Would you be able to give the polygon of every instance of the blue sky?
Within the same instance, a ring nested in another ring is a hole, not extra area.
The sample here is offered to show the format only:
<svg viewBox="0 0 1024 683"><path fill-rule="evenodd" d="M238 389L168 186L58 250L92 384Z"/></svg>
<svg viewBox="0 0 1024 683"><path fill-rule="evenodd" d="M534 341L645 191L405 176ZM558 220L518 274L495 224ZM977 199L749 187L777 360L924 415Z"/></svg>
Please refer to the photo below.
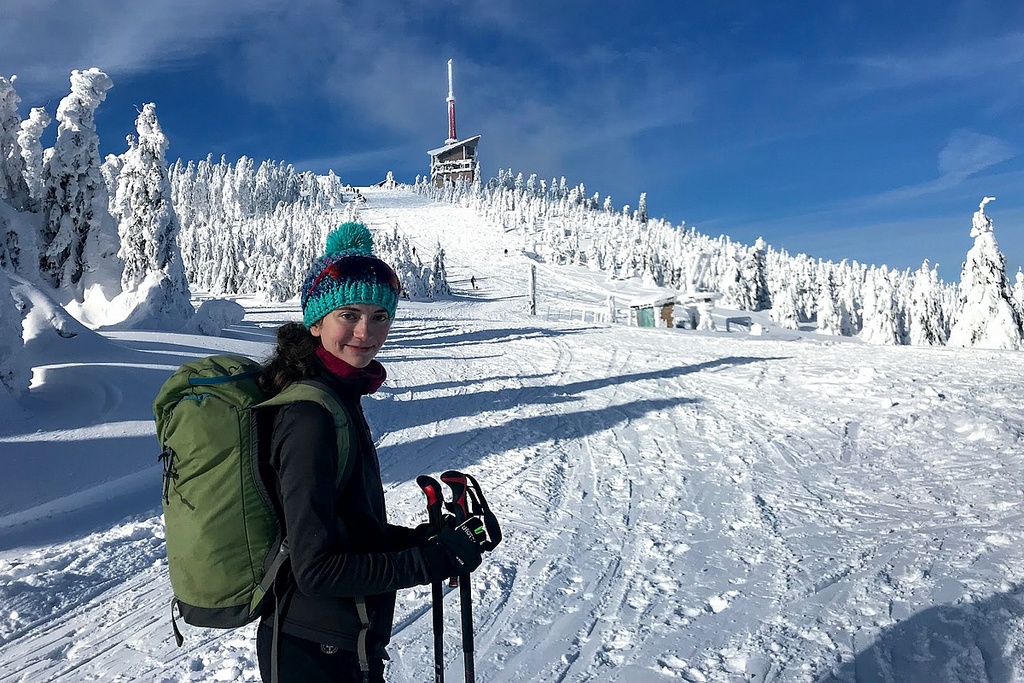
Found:
<svg viewBox="0 0 1024 683"><path fill-rule="evenodd" d="M427 172L427 150L442 145L446 136L447 59L454 58L459 137L482 134L479 152L485 176L505 167L544 178L561 177L632 207L645 191L650 214L750 244L759 236L789 252L915 269L926 258L939 265L943 279L956 279L970 240L971 215L984 195L998 198L986 208L1012 273L1024 260L1024 3L1019 0L856 0L665 2L492 0L410 0L402 3L326 0L5 0L0 19L0 75L17 75L23 110L44 105L53 114L74 68L100 67L115 81L97 115L103 153L120 153L140 105L152 101L171 144L169 159L227 155L286 161L301 169L333 170L352 185L377 182L390 170L403 182Z"/></svg>

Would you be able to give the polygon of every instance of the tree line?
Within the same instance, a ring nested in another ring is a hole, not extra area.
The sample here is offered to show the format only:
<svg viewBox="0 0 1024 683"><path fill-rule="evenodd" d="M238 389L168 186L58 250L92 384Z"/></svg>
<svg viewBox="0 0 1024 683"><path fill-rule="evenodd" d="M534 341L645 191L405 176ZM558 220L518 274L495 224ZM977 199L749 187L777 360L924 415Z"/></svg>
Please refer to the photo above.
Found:
<svg viewBox="0 0 1024 683"><path fill-rule="evenodd" d="M435 199L470 206L505 230L518 232L524 249L551 263L587 266L618 278L640 278L650 286L671 288L683 292L720 292L723 307L747 311L766 311L783 328L795 329L812 324L819 333L838 336L855 336L872 343L891 345L974 346L1008 349L1024 349L1024 274L1018 272L1012 285L1005 274L1005 259L995 240L992 219L985 213L986 197L973 216L971 234L976 242L967 255L959 283L943 283L927 260L916 270L901 270L849 261L836 263L772 248L761 239L747 246L725 236L711 237L685 225L674 225L664 219L650 219L644 193L633 210L628 204L617 210L609 197L588 194L583 184L569 186L564 178L547 180L504 169L487 182L447 184L439 189L426 178L416 178L415 191Z"/></svg>

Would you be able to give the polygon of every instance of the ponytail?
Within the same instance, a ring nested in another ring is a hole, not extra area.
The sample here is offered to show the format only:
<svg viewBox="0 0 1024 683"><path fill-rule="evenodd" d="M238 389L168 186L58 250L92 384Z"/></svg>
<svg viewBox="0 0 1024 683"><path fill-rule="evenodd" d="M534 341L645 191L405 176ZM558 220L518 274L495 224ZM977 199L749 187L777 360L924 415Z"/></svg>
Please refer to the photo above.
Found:
<svg viewBox="0 0 1024 683"><path fill-rule="evenodd" d="M313 378L316 374L316 350L321 343L302 323L291 322L283 325L278 329L276 337L276 346L273 354L265 364L258 380L261 389L270 396L278 394L287 386L297 381Z"/></svg>

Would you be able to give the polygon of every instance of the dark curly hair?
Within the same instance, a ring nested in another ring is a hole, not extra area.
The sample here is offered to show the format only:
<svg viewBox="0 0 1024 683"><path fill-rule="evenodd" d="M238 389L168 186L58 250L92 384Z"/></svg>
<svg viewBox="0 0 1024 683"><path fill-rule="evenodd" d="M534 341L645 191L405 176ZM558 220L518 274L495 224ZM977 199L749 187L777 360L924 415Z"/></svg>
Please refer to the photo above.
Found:
<svg viewBox="0 0 1024 683"><path fill-rule="evenodd" d="M316 350L320 343L303 324L296 322L283 324L277 331L275 351L269 360L265 363L258 379L259 386L268 395L273 396L281 392L286 386L300 380L313 378L317 373L317 363Z"/></svg>

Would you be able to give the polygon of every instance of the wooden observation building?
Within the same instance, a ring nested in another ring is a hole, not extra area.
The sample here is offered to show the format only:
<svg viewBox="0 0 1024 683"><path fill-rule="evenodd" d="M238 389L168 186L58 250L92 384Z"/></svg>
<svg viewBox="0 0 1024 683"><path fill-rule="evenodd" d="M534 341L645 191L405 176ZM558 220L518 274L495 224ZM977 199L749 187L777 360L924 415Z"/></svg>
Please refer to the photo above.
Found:
<svg viewBox="0 0 1024 683"><path fill-rule="evenodd" d="M479 179L479 163L477 157L477 146L481 136L479 135L459 141L456 133L455 98L453 93L452 60L448 60L448 95L446 99L448 108L448 136L443 147L427 151L430 158L431 181L438 187L461 181L472 183Z"/></svg>

